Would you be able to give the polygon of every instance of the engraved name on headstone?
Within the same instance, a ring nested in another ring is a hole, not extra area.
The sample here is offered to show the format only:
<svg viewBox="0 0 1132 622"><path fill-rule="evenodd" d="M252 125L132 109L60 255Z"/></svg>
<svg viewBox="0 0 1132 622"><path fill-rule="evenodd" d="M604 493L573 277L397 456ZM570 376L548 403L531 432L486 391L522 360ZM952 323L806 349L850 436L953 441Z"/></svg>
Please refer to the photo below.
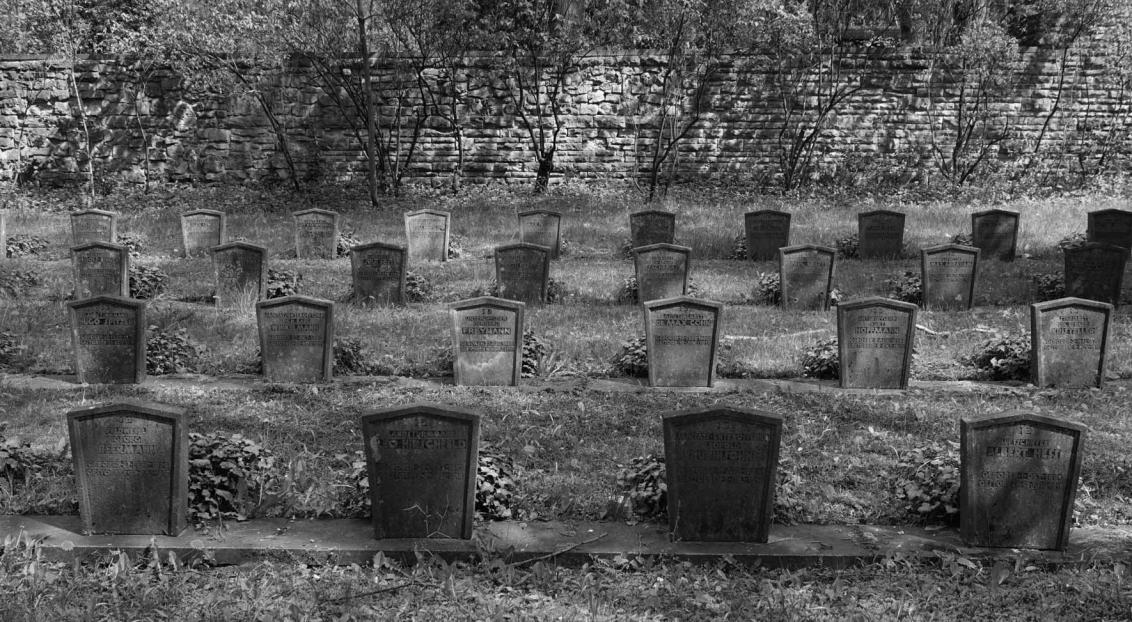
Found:
<svg viewBox="0 0 1132 622"><path fill-rule="evenodd" d="M1113 308L1110 304L1076 298L1064 298L1031 305L1031 371L1034 384L1040 387L1077 388L1104 386L1108 338L1110 333Z"/></svg>
<svg viewBox="0 0 1132 622"><path fill-rule="evenodd" d="M78 246L90 242L99 242L116 243L117 229L117 213L96 209L89 209L71 213L72 239L72 246Z"/></svg>
<svg viewBox="0 0 1132 622"><path fill-rule="evenodd" d="M635 248L655 244L674 244L675 234L675 213L659 210L646 210L630 214L631 247Z"/></svg>
<svg viewBox="0 0 1132 622"><path fill-rule="evenodd" d="M638 287L638 298L640 302L681 296L687 294L691 248L669 244L653 244L633 249L635 271Z"/></svg>
<svg viewBox="0 0 1132 622"><path fill-rule="evenodd" d="M471 537L478 456L480 416L467 410L430 404L414 404L406 406L371 411L360 418L365 448L372 509L372 517L376 538L446 538L467 539Z"/></svg>
<svg viewBox="0 0 1132 622"><path fill-rule="evenodd" d="M872 388L907 389L917 309L917 305L879 297L870 297L838 304L837 310L840 371L840 387L845 388Z"/></svg>
<svg viewBox="0 0 1132 622"><path fill-rule="evenodd" d="M253 304L265 297L267 266L266 261L267 251L265 247L244 242L233 242L213 247L211 251L216 291L215 296L217 307L228 307Z"/></svg>
<svg viewBox="0 0 1132 622"><path fill-rule="evenodd" d="M561 246L561 222L562 216L560 212L549 210L538 209L520 212L518 216L519 232L519 241L546 247L550 250L550 259L555 260L559 259Z"/></svg>
<svg viewBox="0 0 1132 622"><path fill-rule="evenodd" d="M406 273L406 251L404 247L380 242L376 242L352 247L350 252L354 299L361 303L395 304L403 302Z"/></svg>
<svg viewBox="0 0 1132 622"><path fill-rule="evenodd" d="M711 387L714 380L716 348L720 332L723 303L681 296L673 298L645 302L643 307L645 324L649 387Z"/></svg>
<svg viewBox="0 0 1132 622"><path fill-rule="evenodd" d="M1105 209L1087 213L1087 241L1102 244L1109 244L1123 247L1127 249L1132 249L1132 211L1116 209Z"/></svg>
<svg viewBox="0 0 1132 622"><path fill-rule="evenodd" d="M128 286L129 256L127 247L101 242L92 242L71 248L72 265L75 288L74 295L76 300L102 295L128 297Z"/></svg>
<svg viewBox="0 0 1132 622"><path fill-rule="evenodd" d="M339 214L332 211L320 209L309 209L294 213L296 256L300 259L336 259L339 222Z"/></svg>
<svg viewBox="0 0 1132 622"><path fill-rule="evenodd" d="M783 420L781 416L765 412L729 407L715 407L664 414L663 418L669 526L673 539L691 541L767 542L773 513L776 476Z"/></svg>
<svg viewBox="0 0 1132 622"><path fill-rule="evenodd" d="M462 385L497 386L518 386L521 372L522 342L524 323L525 304L493 297L479 297L454 303L450 308L453 340L455 384Z"/></svg>
<svg viewBox="0 0 1132 622"><path fill-rule="evenodd" d="M68 303L71 323L71 332L77 380L81 383L140 383L144 381L146 372L145 355L145 309L147 304L143 301L111 296L97 296Z"/></svg>
<svg viewBox="0 0 1132 622"><path fill-rule="evenodd" d="M921 251L921 278L925 308L961 310L969 310L973 304L978 269L979 249L975 247L952 244L945 244L926 248Z"/></svg>
<svg viewBox="0 0 1132 622"><path fill-rule="evenodd" d="M791 218L791 213L775 210L758 210L745 213L744 220L748 258L757 261L775 260L778 255L778 249L789 246Z"/></svg>
<svg viewBox="0 0 1132 622"><path fill-rule="evenodd" d="M450 212L436 210L420 210L406 213L404 217L404 224L407 241L408 257L411 265L422 261L438 261L443 262L448 260L448 255L450 231Z"/></svg>
<svg viewBox="0 0 1132 622"><path fill-rule="evenodd" d="M86 534L145 534L177 536L186 528L188 485L188 441L184 413L180 408L141 402L127 402L88 407L68 412L67 419L83 529Z"/></svg>
<svg viewBox="0 0 1132 622"><path fill-rule="evenodd" d="M332 380L332 372L334 333L333 302L304 296L288 296L257 302L256 309L264 378L272 382L323 382Z"/></svg>
<svg viewBox="0 0 1132 622"><path fill-rule="evenodd" d="M836 251L831 248L813 245L796 245L779 249L779 270L783 308L806 310L828 310L830 294L834 275Z"/></svg>
<svg viewBox="0 0 1132 622"><path fill-rule="evenodd" d="M972 245L980 249L982 259L995 259L1008 262L1013 261L1016 254L1020 213L1011 211L998 209L992 209L971 214L972 240Z"/></svg>
<svg viewBox="0 0 1132 622"><path fill-rule="evenodd" d="M875 210L858 214L858 229L859 257L864 258L888 258L897 257L902 253L905 218L905 214L889 210Z"/></svg>
<svg viewBox="0 0 1132 622"><path fill-rule="evenodd" d="M1068 543L1086 428L1078 423L1025 411L1013 411L1004 413L961 419L961 497L960 530L963 540L970 546L1064 550Z"/></svg>
<svg viewBox="0 0 1132 622"><path fill-rule="evenodd" d="M182 247L186 257L206 254L211 248L224 243L226 234L226 215L222 212L216 210L198 209L181 214L180 220L182 235Z"/></svg>
<svg viewBox="0 0 1132 622"><path fill-rule="evenodd" d="M530 303L545 302L548 284L550 259L548 249L544 246L522 243L497 247L494 254L496 277L500 298L515 300Z"/></svg>
<svg viewBox="0 0 1132 622"><path fill-rule="evenodd" d="M1065 293L1066 297L1074 297L1108 303L1115 306L1119 304L1123 278L1130 250L1122 246L1088 243L1083 246L1064 250L1064 271Z"/></svg>

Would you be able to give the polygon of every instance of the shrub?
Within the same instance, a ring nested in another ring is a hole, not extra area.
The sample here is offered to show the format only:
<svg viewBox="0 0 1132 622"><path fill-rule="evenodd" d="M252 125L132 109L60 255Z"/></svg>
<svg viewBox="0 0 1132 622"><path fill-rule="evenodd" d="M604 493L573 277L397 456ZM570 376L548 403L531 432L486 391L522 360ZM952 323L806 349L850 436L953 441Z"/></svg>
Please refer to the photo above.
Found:
<svg viewBox="0 0 1132 622"><path fill-rule="evenodd" d="M840 371L839 366L839 344L836 338L819 341L804 352L801 360L802 376L820 379L838 379Z"/></svg>
<svg viewBox="0 0 1132 622"><path fill-rule="evenodd" d="M631 377L647 377L648 371L647 347L645 337L635 337L621 344L621 348L611 361L613 373Z"/></svg>
<svg viewBox="0 0 1132 622"><path fill-rule="evenodd" d="M781 300L782 292L781 287L780 274L776 272L767 273L759 272L756 276L754 288L754 297L758 303L776 306L781 304Z"/></svg>
<svg viewBox="0 0 1132 622"><path fill-rule="evenodd" d="M266 299L279 298L299 294L299 284L302 279L302 275L292 270L269 268L267 277L266 294Z"/></svg>
<svg viewBox="0 0 1132 622"><path fill-rule="evenodd" d="M130 297L136 299L153 299L164 293L169 278L167 274L159 268L141 265L130 265L128 277Z"/></svg>
<svg viewBox="0 0 1132 622"><path fill-rule="evenodd" d="M552 278L548 278L547 284L546 303L561 303L571 294L562 281Z"/></svg>
<svg viewBox="0 0 1132 622"><path fill-rule="evenodd" d="M905 271L902 276L888 279L884 282L888 288L888 297L897 300L911 303L919 305L923 303L923 289L921 275L911 271Z"/></svg>
<svg viewBox="0 0 1132 622"><path fill-rule="evenodd" d="M243 520L254 516L260 497L269 489L276 460L270 451L238 434L228 436L221 433L190 433L189 462L189 518L195 523L221 518Z"/></svg>
<svg viewBox="0 0 1132 622"><path fill-rule="evenodd" d="M740 233L734 237L730 253L727 259L738 260L744 260L748 259L748 255L747 238L745 233Z"/></svg>
<svg viewBox="0 0 1132 622"><path fill-rule="evenodd" d="M188 338L187 332L183 327L175 330L167 330L157 331L148 338L146 344L146 373L152 375L163 375L177 373L183 373L194 369L200 353L198 346Z"/></svg>
<svg viewBox="0 0 1132 622"><path fill-rule="evenodd" d="M664 457L652 454L632 459L628 466L620 466L617 477L616 488L625 495L633 513L643 517L656 518L666 514L667 506L666 466Z"/></svg>
<svg viewBox="0 0 1132 622"><path fill-rule="evenodd" d="M336 257L349 257L351 247L360 245L361 241L350 231L344 231L339 233L336 239Z"/></svg>
<svg viewBox="0 0 1132 622"><path fill-rule="evenodd" d="M1064 276L1059 273L1044 273L1042 274L1034 275L1032 279L1036 286L1035 296L1039 302L1058 299L1065 296L1065 289Z"/></svg>
<svg viewBox="0 0 1132 622"><path fill-rule="evenodd" d="M1031 343L1029 335L998 335L979 345L973 353L964 361L995 380L1028 380L1030 376Z"/></svg>
<svg viewBox="0 0 1132 622"><path fill-rule="evenodd" d="M1087 243L1087 235L1083 232L1075 232L1060 239L1057 243L1057 247L1062 251L1070 250L1082 247Z"/></svg>
<svg viewBox="0 0 1132 622"><path fill-rule="evenodd" d="M116 236L117 244L126 247L128 253L131 258L136 258L140 256L143 251L147 250L148 246L148 239L144 234L135 232L128 232L126 233L120 233Z"/></svg>
<svg viewBox="0 0 1132 622"><path fill-rule="evenodd" d="M7 237L5 253L7 257L15 258L41 255L49 246L49 242L44 238L30 234L20 233L15 233Z"/></svg>
<svg viewBox="0 0 1132 622"><path fill-rule="evenodd" d="M533 332L534 331L529 329L524 331L523 338L522 352L521 375L522 378L532 378L538 375L544 358L549 354L550 349L548 345Z"/></svg>
<svg viewBox="0 0 1132 622"><path fill-rule="evenodd" d="M932 446L915 448L902 457L898 464L902 474L895 483L896 496L906 513L916 517L922 522L952 524L958 523L959 516L960 465L955 443L950 443L945 447Z"/></svg>
<svg viewBox="0 0 1132 622"><path fill-rule="evenodd" d="M412 271L406 271L404 298L405 302L430 302L433 298L433 286L428 277Z"/></svg>
<svg viewBox="0 0 1132 622"><path fill-rule="evenodd" d="M510 459L496 447L489 443L481 443L479 450L475 499L475 512L480 518L488 520L506 520L513 516L512 506L515 496L515 481L513 475L513 465Z"/></svg>
<svg viewBox="0 0 1132 622"><path fill-rule="evenodd" d="M846 259L859 257L859 239L858 234L854 233L842 237L835 240L834 245L839 256Z"/></svg>
<svg viewBox="0 0 1132 622"><path fill-rule="evenodd" d="M374 366L363 353L363 347L360 341L355 339L335 339L333 350L333 375L369 375L373 370Z"/></svg>
<svg viewBox="0 0 1132 622"><path fill-rule="evenodd" d="M14 298L21 298L28 294L30 290L41 283L41 277L37 272L29 270L17 270L13 269L0 271L0 292L9 297Z"/></svg>

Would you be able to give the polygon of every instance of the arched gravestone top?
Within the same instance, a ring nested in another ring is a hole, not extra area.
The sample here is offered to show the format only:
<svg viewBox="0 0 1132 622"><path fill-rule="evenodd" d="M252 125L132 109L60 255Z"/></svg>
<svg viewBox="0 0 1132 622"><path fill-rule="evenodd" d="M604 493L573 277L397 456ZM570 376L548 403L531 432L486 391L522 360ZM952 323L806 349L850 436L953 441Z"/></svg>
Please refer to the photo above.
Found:
<svg viewBox="0 0 1132 622"><path fill-rule="evenodd" d="M960 530L963 540L969 545L978 546L1064 550L1068 542L1086 428L1077 423L1028 411L1015 410L1004 413L964 418L960 422L961 443Z"/></svg>
<svg viewBox="0 0 1132 622"><path fill-rule="evenodd" d="M414 263L418 261L447 261L450 241L451 216L450 212L431 209L424 209L404 213L403 219L407 244L409 262Z"/></svg>
<svg viewBox="0 0 1132 622"><path fill-rule="evenodd" d="M1105 303L1077 298L1063 298L1031 305L1031 371L1033 384L1043 388L1051 386L1062 388L1104 387L1113 306Z"/></svg>
<svg viewBox="0 0 1132 622"><path fill-rule="evenodd" d="M296 295L262 301L256 303L256 310L264 377L271 382L328 382L332 380L334 329L334 302L305 296Z"/></svg>
<svg viewBox="0 0 1132 622"><path fill-rule="evenodd" d="M711 407L670 413L662 415L667 473L669 526L673 539L691 541L766 542L773 514L775 485L783 422L782 416L768 412L730 407Z"/></svg>
<svg viewBox="0 0 1132 622"><path fill-rule="evenodd" d="M864 212L857 215L858 227L859 257L864 258L879 258L898 257L903 251L903 235L906 217L904 213L891 210L882 210Z"/></svg>
<svg viewBox="0 0 1132 622"><path fill-rule="evenodd" d="M115 296L97 296L67 303L71 320L71 332L77 381L81 383L143 383L146 375L145 353L146 347L145 301Z"/></svg>
<svg viewBox="0 0 1132 622"><path fill-rule="evenodd" d="M118 213L99 209L88 209L71 213L72 239L73 245L79 245L90 241L116 242Z"/></svg>
<svg viewBox="0 0 1132 622"><path fill-rule="evenodd" d="M559 258L561 250L561 230L562 212L545 209L532 209L519 212L517 216L519 229L519 238L520 242L536 244L550 249L550 258L554 260Z"/></svg>
<svg viewBox="0 0 1132 622"><path fill-rule="evenodd" d="M105 242L89 242L71 248L72 267L75 299L81 299L102 295L128 297L129 291L128 277L130 262L128 249L124 246Z"/></svg>
<svg viewBox="0 0 1132 622"><path fill-rule="evenodd" d="M517 386L520 381L525 308L525 303L487 296L454 302L449 306L452 323L455 385L499 386L504 385Z"/></svg>
<svg viewBox="0 0 1132 622"><path fill-rule="evenodd" d="M373 524L376 538L420 538L433 537L466 539L471 538L478 457L480 415L465 409L429 403L416 403L403 406L369 411L360 417L370 485Z"/></svg>
<svg viewBox="0 0 1132 622"><path fill-rule="evenodd" d="M518 243L495 247L494 260L496 271L496 279L499 290L499 297L531 303L545 302L549 278L550 256L548 247L527 243Z"/></svg>
<svg viewBox="0 0 1132 622"><path fill-rule="evenodd" d="M182 238L182 249L186 257L202 253L216 246L224 243L226 239L226 213L217 210L203 209L196 209L181 214L180 219Z"/></svg>
<svg viewBox="0 0 1132 622"><path fill-rule="evenodd" d="M973 305L976 288L980 251L977 247L954 244L944 244L921 249L921 281L923 285L924 308L959 309L969 310Z"/></svg>
<svg viewBox="0 0 1132 622"><path fill-rule="evenodd" d="M675 240L675 223L676 217L675 213L662 210L643 210L629 214L630 225L631 243L632 248L660 243L673 244Z"/></svg>
<svg viewBox="0 0 1132 622"><path fill-rule="evenodd" d="M337 212L321 209L308 209L292 213L295 223L295 238L296 256L301 259L308 258L335 259L340 216Z"/></svg>
<svg viewBox="0 0 1132 622"><path fill-rule="evenodd" d="M186 527L188 484L188 442L184 409L135 400L76 409L67 414L68 427L84 532L88 534L148 534L178 536Z"/></svg>
<svg viewBox="0 0 1132 622"><path fill-rule="evenodd" d="M670 298L646 302L642 306L645 324L649 386L654 387L712 387L714 379L717 344L721 330L723 303L684 296Z"/></svg>
<svg viewBox="0 0 1132 622"><path fill-rule="evenodd" d="M373 302L381 304L398 304L403 302L407 267L407 252L406 247L382 242L373 242L355 246L350 249L351 269L354 299L360 303Z"/></svg>
<svg viewBox="0 0 1132 622"><path fill-rule="evenodd" d="M1116 307L1119 303L1123 278L1129 255L1128 247L1108 244L1088 243L1079 247L1063 250L1065 294L1068 297L1075 297L1109 303Z"/></svg>
<svg viewBox="0 0 1132 622"><path fill-rule="evenodd" d="M1001 261L1013 261L1016 255L1020 217L1020 212L998 209L991 209L971 214L972 245L980 249L982 259L997 259Z"/></svg>
<svg viewBox="0 0 1132 622"><path fill-rule="evenodd" d="M249 303L261 300L266 296L267 268L267 247L242 241L234 241L209 248L212 259L216 291L217 306L231 306L249 297Z"/></svg>
<svg viewBox="0 0 1132 622"><path fill-rule="evenodd" d="M833 248L809 244L778 248L779 269L782 307L806 310L828 310L830 305L829 299L835 272L836 260L836 252Z"/></svg>
<svg viewBox="0 0 1132 622"><path fill-rule="evenodd" d="M1104 209L1087 213L1087 237L1088 241L1101 244L1110 244L1132 249L1132 211L1116 209Z"/></svg>
<svg viewBox="0 0 1132 622"><path fill-rule="evenodd" d="M790 213L778 210L756 210L744 214L744 229L746 238L748 259L757 261L772 260L778 257L778 249L789 246L790 229L792 217Z"/></svg>
<svg viewBox="0 0 1132 622"><path fill-rule="evenodd" d="M632 249L635 273L638 285L638 297L640 302L644 302L680 296L687 294L690 269L690 258L691 248L672 244L658 243Z"/></svg>
<svg viewBox="0 0 1132 622"><path fill-rule="evenodd" d="M840 303L837 308L840 373L840 388L907 388L913 349L917 305L881 297L869 297Z"/></svg>

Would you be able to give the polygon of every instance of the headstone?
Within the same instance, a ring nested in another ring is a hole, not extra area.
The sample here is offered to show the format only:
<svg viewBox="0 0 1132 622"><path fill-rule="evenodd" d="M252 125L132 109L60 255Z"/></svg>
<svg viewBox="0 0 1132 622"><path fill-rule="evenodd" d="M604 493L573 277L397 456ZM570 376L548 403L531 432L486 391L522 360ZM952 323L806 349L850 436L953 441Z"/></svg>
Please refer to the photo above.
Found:
<svg viewBox="0 0 1132 622"><path fill-rule="evenodd" d="M970 546L1064 550L1067 545L1083 451L1083 444L1086 428L1079 424L1026 411L1011 412L961 419L961 443L960 530L963 540Z"/></svg>
<svg viewBox="0 0 1132 622"><path fill-rule="evenodd" d="M776 414L732 407L715 407L664 414L663 421L669 526L674 540L690 541L767 542L770 524L773 516L775 487L783 418Z"/></svg>
<svg viewBox="0 0 1132 622"><path fill-rule="evenodd" d="M906 389L910 371L917 305L884 298L872 297L838 304L837 310L840 371L840 387L845 388L865 388Z"/></svg>
<svg viewBox="0 0 1132 622"><path fill-rule="evenodd" d="M903 236L905 220L905 214L889 210L875 210L858 214L858 226L859 256L863 258L889 258L901 256L903 247Z"/></svg>
<svg viewBox="0 0 1132 622"><path fill-rule="evenodd" d="M339 219L339 214L332 211L320 209L309 209L294 213L295 223L295 233L296 255L298 259L336 259Z"/></svg>
<svg viewBox="0 0 1132 622"><path fill-rule="evenodd" d="M145 308L147 304L143 301L111 296L97 296L67 303L70 313L72 340L77 380L81 383L142 383L146 374Z"/></svg>
<svg viewBox="0 0 1132 622"><path fill-rule="evenodd" d="M7 214L0 210L0 261L7 259L7 230L6 228Z"/></svg>
<svg viewBox="0 0 1132 622"><path fill-rule="evenodd" d="M467 539L471 537L477 469L480 415L465 410L426 404L412 405L371 411L360 418L365 448L372 506L372 517L376 538L452 538Z"/></svg>
<svg viewBox="0 0 1132 622"><path fill-rule="evenodd" d="M88 407L68 412L67 419L83 529L86 534L129 534L178 536L185 528L187 515L189 448L184 411L178 408L144 402L127 402Z"/></svg>
<svg viewBox="0 0 1132 622"><path fill-rule="evenodd" d="M1087 213L1087 238L1089 242L1114 245L1128 249L1132 249L1132 211L1116 209L1106 209Z"/></svg>
<svg viewBox="0 0 1132 622"><path fill-rule="evenodd" d="M264 298L267 278L267 249L261 246L244 242L232 242L211 248L216 290L215 296L217 307L227 307L252 304Z"/></svg>
<svg viewBox="0 0 1132 622"><path fill-rule="evenodd" d="M813 245L797 245L779 249L779 269L782 306L789 309L810 310L828 310L834 273L836 251L831 248Z"/></svg>
<svg viewBox="0 0 1132 622"><path fill-rule="evenodd" d="M1016 253L1020 213L1011 211L998 209L992 209L971 214L972 232L972 245L980 249L982 259L995 259L1008 262L1013 261Z"/></svg>
<svg viewBox="0 0 1132 622"><path fill-rule="evenodd" d="M101 295L127 297L129 293L128 273L129 269L129 255L127 247L103 242L91 242L71 248L73 271L75 287L75 299L82 299Z"/></svg>
<svg viewBox="0 0 1132 622"><path fill-rule="evenodd" d="M546 247L550 249L550 257L553 261L558 259L561 251L561 222L562 216L560 212L550 210L536 209L518 213L519 233L519 241Z"/></svg>
<svg viewBox="0 0 1132 622"><path fill-rule="evenodd" d="M218 210L196 209L182 214L180 218L183 250L186 257L205 254L213 247L224 244L226 235L226 215Z"/></svg>
<svg viewBox="0 0 1132 622"><path fill-rule="evenodd" d="M776 210L758 210L744 214L744 222L746 237L748 258L757 261L773 260L777 258L779 248L789 246L791 214Z"/></svg>
<svg viewBox="0 0 1132 622"><path fill-rule="evenodd" d="M448 261L448 255L450 232L450 213L437 210L420 210L406 213L404 219L409 261L411 265L423 261Z"/></svg>
<svg viewBox="0 0 1132 622"><path fill-rule="evenodd" d="M256 309L264 377L271 382L325 382L332 380L333 347L334 339L333 302L304 296L288 296L257 302Z"/></svg>
<svg viewBox="0 0 1132 622"><path fill-rule="evenodd" d="M715 358L723 307L721 303L682 296L673 298L644 302L644 309L649 385L653 387L711 387L714 379Z"/></svg>
<svg viewBox="0 0 1132 622"><path fill-rule="evenodd" d="M380 242L376 242L352 247L350 252L354 299L362 303L395 304L403 302L406 276L406 251L404 247Z"/></svg>
<svg viewBox="0 0 1132 622"><path fill-rule="evenodd" d="M674 244L675 236L675 221L676 217L674 213L660 210L647 210L630 214L631 247L636 248L656 244Z"/></svg>
<svg viewBox="0 0 1132 622"><path fill-rule="evenodd" d="M1076 388L1104 386L1108 339L1110 333L1113 308L1110 304L1076 298L1064 298L1031 305L1031 371L1034 384L1039 387Z"/></svg>
<svg viewBox="0 0 1132 622"><path fill-rule="evenodd" d="M635 272L638 285L638 298L640 302L683 296L687 293L691 248L669 244L653 244L633 249Z"/></svg>
<svg viewBox="0 0 1132 622"><path fill-rule="evenodd" d="M530 303L545 302L549 276L549 252L546 247L530 244L521 243L496 247L494 256L499 297Z"/></svg>
<svg viewBox="0 0 1132 622"><path fill-rule="evenodd" d="M1064 250L1064 265L1065 295L1108 303L1115 306L1119 304L1123 277L1129 254L1128 248L1122 246L1088 243L1081 247Z"/></svg>
<svg viewBox="0 0 1132 622"><path fill-rule="evenodd" d="M89 209L72 213L71 217L72 235L73 246L78 246L90 242L101 242L116 243L117 225L117 213L96 209Z"/></svg>
<svg viewBox="0 0 1132 622"><path fill-rule="evenodd" d="M452 321L455 383L459 385L496 386L518 386L521 371L521 367L525 304L493 297L480 297L454 303L449 309Z"/></svg>
<svg viewBox="0 0 1132 622"><path fill-rule="evenodd" d="M976 247L953 244L944 244L921 250L921 278L925 308L963 310L970 310L973 304L980 250Z"/></svg>

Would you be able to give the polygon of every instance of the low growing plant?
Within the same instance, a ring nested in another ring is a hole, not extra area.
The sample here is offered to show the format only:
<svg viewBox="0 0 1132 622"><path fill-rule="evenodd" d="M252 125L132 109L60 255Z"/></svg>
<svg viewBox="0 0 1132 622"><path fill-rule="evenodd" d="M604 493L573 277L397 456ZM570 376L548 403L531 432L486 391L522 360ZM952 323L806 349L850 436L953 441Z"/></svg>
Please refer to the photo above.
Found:
<svg viewBox="0 0 1132 622"><path fill-rule="evenodd" d="M333 348L333 372L334 376L345 375L370 375L373 371L374 365L364 353L361 340L340 338L335 340Z"/></svg>
<svg viewBox="0 0 1132 622"><path fill-rule="evenodd" d="M15 233L7 236L5 252L7 257L12 258L16 258L32 256L38 256L48 249L50 243L45 238L25 233Z"/></svg>
<svg viewBox="0 0 1132 622"><path fill-rule="evenodd" d="M801 362L802 376L820 379L838 379L840 374L838 341L835 337L818 342L804 351Z"/></svg>
<svg viewBox="0 0 1132 622"><path fill-rule="evenodd" d="M776 272L765 273L760 271L756 276L753 293L757 303L775 306L781 304L782 291L781 287L780 274Z"/></svg>
<svg viewBox="0 0 1132 622"><path fill-rule="evenodd" d="M268 271L266 287L266 299L278 298L295 295L299 294L299 285L302 279L302 275L293 270L269 268Z"/></svg>
<svg viewBox="0 0 1132 622"><path fill-rule="evenodd" d="M921 275L913 271L905 271L902 276L888 279L884 282L888 289L888 297L897 300L919 305L923 303L923 287Z"/></svg>
<svg viewBox="0 0 1132 622"><path fill-rule="evenodd" d="M895 483L895 493L905 512L923 523L939 523L953 525L958 523L959 515L960 465L956 443L949 442L946 446L929 446L915 448L903 456L897 465L902 474Z"/></svg>
<svg viewBox="0 0 1132 622"><path fill-rule="evenodd" d="M160 268L148 266L130 264L128 277L130 297L136 299L153 299L164 293L170 277Z"/></svg>
<svg viewBox="0 0 1132 622"><path fill-rule="evenodd" d="M350 231L344 231L339 233L336 239L336 257L349 257L351 247L360 245L361 241Z"/></svg>
<svg viewBox="0 0 1132 622"><path fill-rule="evenodd" d="M200 353L200 347L189 339L187 332L184 328L157 331L150 335L146 342L146 373L150 375L163 375L189 372L195 369Z"/></svg>
<svg viewBox="0 0 1132 622"><path fill-rule="evenodd" d="M432 301L434 295L433 284L427 276L411 271L406 271L405 282L404 300L407 302L420 303Z"/></svg>
<svg viewBox="0 0 1132 622"><path fill-rule="evenodd" d="M277 459L269 450L239 434L227 435L217 432L204 434L190 432L189 437L189 515L194 524L216 519L244 520L254 516L262 495L269 489Z"/></svg>
<svg viewBox="0 0 1132 622"><path fill-rule="evenodd" d="M973 236L969 233L956 233L950 238L950 243L959 245L970 246L974 246Z"/></svg>
<svg viewBox="0 0 1132 622"><path fill-rule="evenodd" d="M617 476L616 487L625 496L632 513L642 517L653 519L663 516L667 511L667 495L666 468L664 456L649 454L644 456L633 458L629 465L620 467Z"/></svg>
<svg viewBox="0 0 1132 622"><path fill-rule="evenodd" d="M855 233L846 235L835 240L834 245L839 257L847 259L859 257L859 238L858 234Z"/></svg>
<svg viewBox="0 0 1132 622"><path fill-rule="evenodd" d="M1065 285L1063 273L1044 273L1035 275L1031 277L1036 287L1035 296L1038 302L1054 300L1065 297Z"/></svg>
<svg viewBox="0 0 1132 622"><path fill-rule="evenodd" d="M648 363L646 337L635 337L621 344L621 348L611 361L613 374L633 377L648 377Z"/></svg>
<svg viewBox="0 0 1132 622"><path fill-rule="evenodd" d="M1029 335L998 335L978 345L975 351L963 361L995 380L1026 380L1030 379L1031 347Z"/></svg>
<svg viewBox="0 0 1132 622"><path fill-rule="evenodd" d="M639 297L639 284L636 276L632 276L623 280L622 286L617 294L616 299L618 304L637 304L640 302ZM693 297L700 297L699 289L694 280L689 276L686 296Z"/></svg>
<svg viewBox="0 0 1132 622"><path fill-rule="evenodd" d="M524 331L523 336L521 378L531 378L536 377L541 369L543 361L550 351L549 345L536 335L533 330L528 329Z"/></svg>
<svg viewBox="0 0 1132 622"><path fill-rule="evenodd" d="M30 290L42 283L40 275L36 271L30 270L20 270L12 269L0 271L0 293L11 298L22 298L29 294Z"/></svg>
<svg viewBox="0 0 1132 622"><path fill-rule="evenodd" d="M732 260L748 260L748 253L747 238L745 233L740 233L733 238L732 246L728 258Z"/></svg>
<svg viewBox="0 0 1132 622"><path fill-rule="evenodd" d="M487 520L506 520L513 517L512 507L516 490L512 461L495 446L489 443L481 443L479 448L475 500L475 511L478 517Z"/></svg>
<svg viewBox="0 0 1132 622"><path fill-rule="evenodd" d="M1062 238L1057 242L1057 246L1061 251L1072 250L1084 246L1088 241L1086 233L1082 232L1074 232Z"/></svg>
<svg viewBox="0 0 1132 622"><path fill-rule="evenodd" d="M135 258L139 257L148 247L148 238L144 234L137 232L126 232L117 234L116 239L118 244L126 248L130 257Z"/></svg>

